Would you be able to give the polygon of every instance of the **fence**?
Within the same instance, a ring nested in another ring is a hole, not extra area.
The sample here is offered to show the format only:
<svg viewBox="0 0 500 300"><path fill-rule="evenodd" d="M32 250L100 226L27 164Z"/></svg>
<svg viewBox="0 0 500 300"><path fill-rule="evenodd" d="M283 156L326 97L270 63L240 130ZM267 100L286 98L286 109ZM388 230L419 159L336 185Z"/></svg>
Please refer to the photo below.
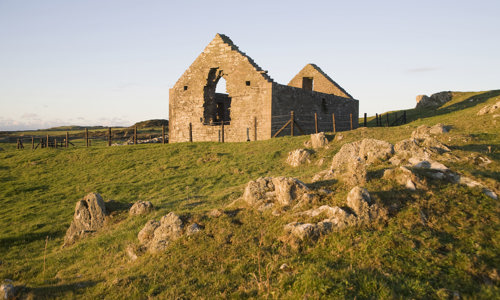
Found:
<svg viewBox="0 0 500 300"><path fill-rule="evenodd" d="M31 149L46 148L62 148L75 147L75 141L78 141L86 147L91 147L93 142L100 144L104 143L108 146L117 145L112 142L122 142L122 144L161 143L163 144L168 143L165 126L162 127L160 132L150 130L142 133L139 132L137 126L130 128L113 130L109 128L105 130L96 130L92 132L86 128L83 132L71 134L67 132L63 135L51 136L48 134L42 137L38 136L26 137L17 138L17 149L25 149L26 139L31 145ZM306 134L322 132L333 132L356 129L358 122L352 114L345 115L332 113L331 115L321 114L297 115L292 110L289 115L278 115L272 116L271 129L272 137L288 135L294 136L300 134ZM370 123L371 127L395 126L407 123L406 110L398 116L397 112L391 114L387 113L384 115L377 113ZM231 121L222 121L211 123L213 133L218 132L216 141L224 143L228 134L233 133L225 128ZM256 117L252 117L248 126L246 126L246 141L257 140L258 128L258 121ZM189 134L189 141L194 142L193 126L190 122L188 126ZM367 115L364 112L363 126L368 128ZM239 137L243 136L240 132Z"/></svg>
<svg viewBox="0 0 500 300"><path fill-rule="evenodd" d="M112 127L105 130L98 130L90 131L86 128L84 131L70 134L68 131L63 135L47 134L43 136L39 136L23 137L17 138L17 149L25 149L25 145L31 144L31 149L35 150L40 148L61 148L76 147L75 143L83 144L86 147L91 147L94 141L94 145L103 143L108 146L116 145L120 142L124 144L159 143L167 143L168 141L166 134L165 126L162 126L161 130L150 130L139 132L137 126L131 128L112 130Z"/></svg>

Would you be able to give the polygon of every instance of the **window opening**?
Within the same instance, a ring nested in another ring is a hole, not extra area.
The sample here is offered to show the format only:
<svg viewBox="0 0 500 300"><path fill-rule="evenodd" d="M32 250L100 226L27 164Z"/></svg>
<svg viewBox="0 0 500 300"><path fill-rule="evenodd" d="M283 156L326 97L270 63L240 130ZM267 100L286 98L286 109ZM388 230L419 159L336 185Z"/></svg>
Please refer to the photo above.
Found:
<svg viewBox="0 0 500 300"><path fill-rule="evenodd" d="M246 81L246 86L250 86L251 84L251 82L250 81Z"/></svg>
<svg viewBox="0 0 500 300"><path fill-rule="evenodd" d="M203 125L221 125L223 121L225 125L230 125L230 114L231 98L227 92L226 82L223 71L213 67L209 72L206 85L204 88L204 108Z"/></svg>
<svg viewBox="0 0 500 300"><path fill-rule="evenodd" d="M303 77L302 83L302 87L303 89L312 91L313 89L313 78L311 77Z"/></svg>

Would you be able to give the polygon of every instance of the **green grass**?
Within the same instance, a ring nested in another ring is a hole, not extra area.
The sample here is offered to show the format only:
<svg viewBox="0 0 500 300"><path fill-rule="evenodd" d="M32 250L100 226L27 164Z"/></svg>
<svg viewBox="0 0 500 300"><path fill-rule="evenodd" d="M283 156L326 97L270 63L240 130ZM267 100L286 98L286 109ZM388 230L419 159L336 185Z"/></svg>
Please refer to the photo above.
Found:
<svg viewBox="0 0 500 300"><path fill-rule="evenodd" d="M23 293L36 298L145 298L149 296L161 298L251 298L260 297L283 298L428 298L449 299L456 290L463 297L490 299L499 297L500 209L498 202L483 195L480 190L448 184L432 183L427 191L410 192L388 181L373 178L366 186L376 201L390 210L389 221L332 233L295 250L281 241L283 226L294 219L289 216L277 217L250 209L234 210L224 207L240 196L247 182L262 176L294 176L309 184L313 175L327 166L342 144L368 137L383 139L393 143L408 137L418 125L442 123L452 126L452 131L442 137L460 159L446 164L456 171L472 176L498 190L500 179L500 127L490 115L476 117L476 112L485 105L498 101L499 91L486 93L459 93L444 107L434 112L412 110L407 114L412 123L395 127L370 127L342 133L343 139L314 154L312 164L294 169L285 164L288 151L302 147L308 136L288 137L249 143L184 143L163 145L157 144L114 147L106 147L102 143L87 149L81 146L67 149L15 150L15 145L0 144L4 151L0 151L0 279L9 278L26 287ZM76 201L89 192L99 192L106 201L114 200L125 205L140 200L150 200L157 208L152 215L131 218L125 209L114 212L105 230L69 247L61 248L65 232L70 224ZM205 227L202 233L177 240L163 253L156 255L145 254L132 263L123 250L128 246L137 244L137 234L149 218L158 218L171 211ZM324 200L325 204L344 203L348 188L339 182L324 182L322 186L334 190L334 195ZM209 218L206 213L215 207L227 211L220 218ZM477 154L493 161L485 167L477 165ZM377 177L383 165L369 169L371 176ZM49 237L44 272L45 237ZM317 166L316 161L327 157L325 165ZM290 267L287 271L279 270L284 262Z"/></svg>

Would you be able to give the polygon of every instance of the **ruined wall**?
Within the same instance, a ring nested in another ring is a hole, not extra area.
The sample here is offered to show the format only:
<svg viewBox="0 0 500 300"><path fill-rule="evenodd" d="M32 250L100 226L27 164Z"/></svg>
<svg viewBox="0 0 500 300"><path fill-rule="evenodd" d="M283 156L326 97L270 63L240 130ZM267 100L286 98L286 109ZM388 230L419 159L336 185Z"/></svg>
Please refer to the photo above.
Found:
<svg viewBox="0 0 500 300"><path fill-rule="evenodd" d="M309 81L305 82L303 80L305 78L312 79L312 90L315 91L328 94L331 94L347 98L353 98L343 88L334 81L325 73L317 66L313 64L308 64L287 84L294 87L303 88L304 82L307 87L310 84Z"/></svg>
<svg viewBox="0 0 500 300"><path fill-rule="evenodd" d="M332 113L335 113L336 121L336 131L350 130L350 114L352 114L353 128L358 128L359 101L351 98L347 98L334 95L316 92L274 83L272 97L272 135L280 129L290 118L290 111L294 110L295 119L301 128L308 134L315 132L314 113L318 114L319 131L325 131L329 132L333 131L333 126ZM289 135L290 133L289 127L278 136ZM300 135L300 130L296 128L294 134Z"/></svg>
<svg viewBox="0 0 500 300"><path fill-rule="evenodd" d="M189 141L189 123L192 124L193 141L218 141L219 137L220 125L212 126L206 116L211 101L220 101L220 96L215 96L215 87L218 81L222 76L226 81L226 87L230 103L230 123L225 125L225 141L246 141L248 127L250 140L270 138L271 118L272 79L247 56L238 49L226 36L218 34L185 72L169 92L169 142L176 142ZM254 125L255 119L257 119L257 136L255 136ZM214 93L212 97L207 97L207 93Z"/></svg>

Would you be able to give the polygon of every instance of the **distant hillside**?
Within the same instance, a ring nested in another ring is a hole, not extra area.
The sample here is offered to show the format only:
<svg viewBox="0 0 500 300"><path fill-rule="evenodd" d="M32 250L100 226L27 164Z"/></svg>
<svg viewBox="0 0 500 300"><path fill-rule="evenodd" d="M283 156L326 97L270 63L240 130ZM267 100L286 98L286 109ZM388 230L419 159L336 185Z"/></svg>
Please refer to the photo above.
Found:
<svg viewBox="0 0 500 300"><path fill-rule="evenodd" d="M133 125L132 126L132 127L136 126L139 128L143 128L160 127L164 125L168 127L169 121L165 119L153 119L151 120L147 120L138 122Z"/></svg>
<svg viewBox="0 0 500 300"><path fill-rule="evenodd" d="M61 126L53 127L46 129L39 129L36 131L74 131L83 130L86 128L89 130L104 129L108 127L102 126L84 126L74 125L70 125L68 126ZM120 126L112 126L115 128L120 128Z"/></svg>

